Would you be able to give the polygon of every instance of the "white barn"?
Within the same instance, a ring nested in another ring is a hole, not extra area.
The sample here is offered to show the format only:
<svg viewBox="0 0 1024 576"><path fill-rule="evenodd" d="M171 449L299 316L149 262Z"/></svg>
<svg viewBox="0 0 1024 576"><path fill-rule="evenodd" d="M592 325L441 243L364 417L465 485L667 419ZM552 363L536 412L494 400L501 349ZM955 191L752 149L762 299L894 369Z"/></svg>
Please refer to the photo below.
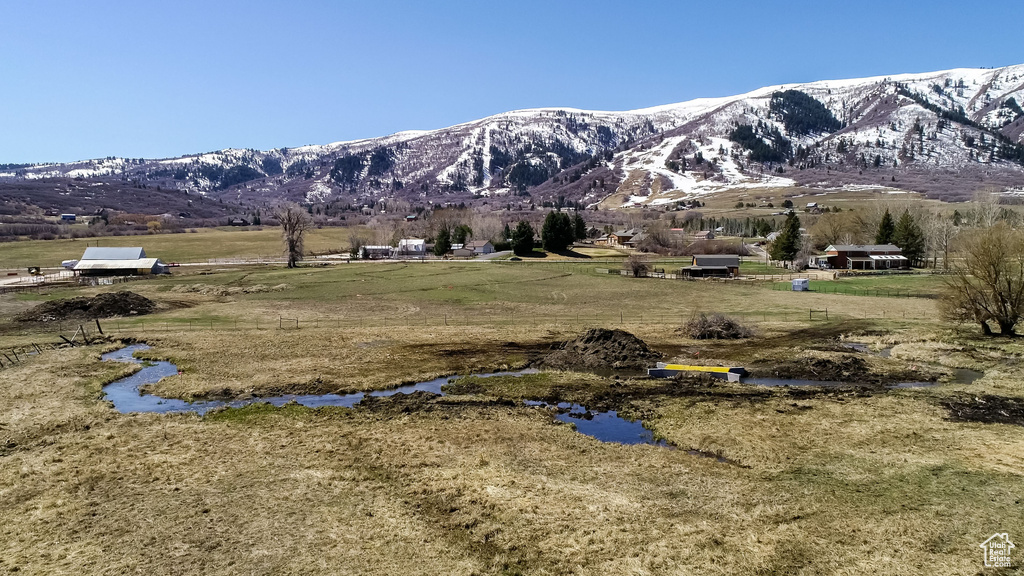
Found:
<svg viewBox="0 0 1024 576"><path fill-rule="evenodd" d="M157 258L147 258L142 247L88 247L85 251L81 259L73 266L73 270L83 276L125 276L169 273L169 268Z"/></svg>

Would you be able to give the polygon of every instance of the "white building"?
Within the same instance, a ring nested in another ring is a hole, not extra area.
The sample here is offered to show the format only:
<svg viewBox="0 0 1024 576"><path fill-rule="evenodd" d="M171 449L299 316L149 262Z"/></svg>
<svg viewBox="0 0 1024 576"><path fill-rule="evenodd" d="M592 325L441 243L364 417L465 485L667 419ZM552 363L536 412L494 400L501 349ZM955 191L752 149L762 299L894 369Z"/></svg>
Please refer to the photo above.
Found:
<svg viewBox="0 0 1024 576"><path fill-rule="evenodd" d="M169 273L168 266L156 258L147 258L144 250L140 247L88 247L82 257L71 269L83 276L125 276Z"/></svg>
<svg viewBox="0 0 1024 576"><path fill-rule="evenodd" d="M426 254L426 241L423 239L401 239L395 249L394 254L395 258L412 257L424 257Z"/></svg>

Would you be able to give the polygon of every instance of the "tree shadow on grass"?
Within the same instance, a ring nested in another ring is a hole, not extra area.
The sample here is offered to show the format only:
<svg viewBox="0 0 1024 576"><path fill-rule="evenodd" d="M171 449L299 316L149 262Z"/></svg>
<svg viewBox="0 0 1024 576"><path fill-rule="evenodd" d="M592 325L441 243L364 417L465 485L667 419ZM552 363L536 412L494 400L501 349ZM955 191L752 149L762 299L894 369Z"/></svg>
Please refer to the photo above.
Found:
<svg viewBox="0 0 1024 576"><path fill-rule="evenodd" d="M544 259L548 258L550 254L573 259L591 259L592 256L577 252L571 249L555 252L547 252L536 248L533 252L525 255L516 255L523 259Z"/></svg>

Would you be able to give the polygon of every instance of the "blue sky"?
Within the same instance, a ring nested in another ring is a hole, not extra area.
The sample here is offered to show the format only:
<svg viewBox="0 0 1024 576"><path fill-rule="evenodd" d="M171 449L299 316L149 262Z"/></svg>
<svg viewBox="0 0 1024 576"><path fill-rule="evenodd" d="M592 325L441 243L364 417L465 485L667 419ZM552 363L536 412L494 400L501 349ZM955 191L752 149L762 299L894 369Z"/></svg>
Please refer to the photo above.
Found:
<svg viewBox="0 0 1024 576"><path fill-rule="evenodd" d="M622 110L745 92L765 85L967 67L993 67L1024 63L1024 45L1019 38L1024 6L1020 1L963 2L687 1L522 0L518 2L293 1L195 2L0 0L0 163L62 161L106 156L163 157L234 147L265 149L386 135L400 130L438 128L513 109L546 106Z"/></svg>

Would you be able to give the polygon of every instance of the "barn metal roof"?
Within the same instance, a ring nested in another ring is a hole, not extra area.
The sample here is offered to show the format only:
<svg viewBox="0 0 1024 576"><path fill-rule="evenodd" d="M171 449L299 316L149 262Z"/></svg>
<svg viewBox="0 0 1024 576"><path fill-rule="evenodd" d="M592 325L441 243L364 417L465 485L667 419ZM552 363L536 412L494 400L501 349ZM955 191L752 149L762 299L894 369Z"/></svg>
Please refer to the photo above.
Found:
<svg viewBox="0 0 1024 576"><path fill-rule="evenodd" d="M693 261L694 265L702 267L738 267L740 263L739 256L735 255L693 255Z"/></svg>
<svg viewBox="0 0 1024 576"><path fill-rule="evenodd" d="M156 258L140 258L134 259L100 260L96 259L92 260L83 260L78 262L73 269L77 271L86 270L111 270L134 269L151 269L156 266L159 260Z"/></svg>
<svg viewBox="0 0 1024 576"><path fill-rule="evenodd" d="M844 252L899 252L900 248L891 244L884 244L882 245L831 245L825 250L830 251L834 250Z"/></svg>
<svg viewBox="0 0 1024 576"><path fill-rule="evenodd" d="M87 247L81 259L82 260L135 260L147 257L142 247Z"/></svg>

